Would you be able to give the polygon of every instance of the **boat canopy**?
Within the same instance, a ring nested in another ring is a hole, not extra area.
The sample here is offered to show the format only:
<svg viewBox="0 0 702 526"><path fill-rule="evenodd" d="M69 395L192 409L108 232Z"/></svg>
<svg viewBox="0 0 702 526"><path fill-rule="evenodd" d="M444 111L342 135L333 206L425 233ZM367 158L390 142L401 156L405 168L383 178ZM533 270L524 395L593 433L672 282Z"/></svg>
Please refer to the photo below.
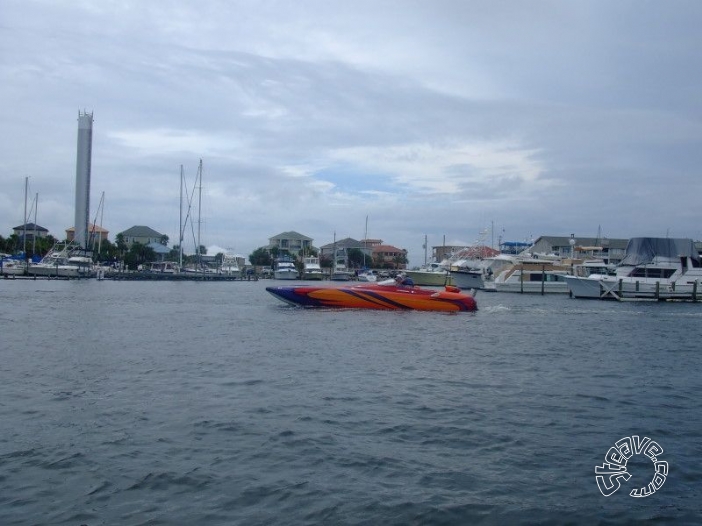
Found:
<svg viewBox="0 0 702 526"><path fill-rule="evenodd" d="M666 257L671 258L688 257L699 262L700 258L699 254L695 248L694 242L690 239L684 238L663 238L642 237L638 238L631 238L626 249L626 255L620 263L620 265L629 265L633 266L644 265L652 262L655 257Z"/></svg>

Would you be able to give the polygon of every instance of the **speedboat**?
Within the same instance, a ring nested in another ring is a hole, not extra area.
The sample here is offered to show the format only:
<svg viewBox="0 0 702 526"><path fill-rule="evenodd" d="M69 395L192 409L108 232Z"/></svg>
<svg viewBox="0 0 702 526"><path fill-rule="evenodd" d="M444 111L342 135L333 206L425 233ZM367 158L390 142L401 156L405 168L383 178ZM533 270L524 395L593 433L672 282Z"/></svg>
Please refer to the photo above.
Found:
<svg viewBox="0 0 702 526"><path fill-rule="evenodd" d="M384 310L412 310L456 312L477 310L477 304L473 295L462 292L458 287L448 286L440 291L401 284L393 280L379 282L337 287L323 286L288 286L266 287L267 291L280 300L296 306L313 307L350 308Z"/></svg>

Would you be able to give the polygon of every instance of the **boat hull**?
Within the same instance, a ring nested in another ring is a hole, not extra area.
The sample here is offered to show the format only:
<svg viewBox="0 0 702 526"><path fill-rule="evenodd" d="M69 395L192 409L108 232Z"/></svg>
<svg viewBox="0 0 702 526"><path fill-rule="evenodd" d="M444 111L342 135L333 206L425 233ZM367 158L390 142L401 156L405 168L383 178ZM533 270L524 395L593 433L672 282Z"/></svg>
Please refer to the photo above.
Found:
<svg viewBox="0 0 702 526"><path fill-rule="evenodd" d="M406 270L402 272L416 284L414 285L425 286L443 286L451 283L451 276L447 271L439 272L416 271Z"/></svg>
<svg viewBox="0 0 702 526"><path fill-rule="evenodd" d="M670 282L630 278L622 278L610 277L606 278L588 277L578 277L568 276L566 280L570 293L574 298L597 299L607 299L620 300L624 299L653 300L688 300L697 301L702 300L702 280L680 280L676 282Z"/></svg>
<svg viewBox="0 0 702 526"><path fill-rule="evenodd" d="M477 310L477 304L473 296L460 292L459 288L449 287L442 291L429 290L416 287L407 287L392 285L371 284L342 287L305 286L293 287L266 287L267 291L280 300L293 305L307 307L348 308L382 310L420 310L424 311L469 312Z"/></svg>
<svg viewBox="0 0 702 526"><path fill-rule="evenodd" d="M274 278L280 280L294 280L298 278L297 271L293 270L279 270L281 271L276 270L274 273Z"/></svg>
<svg viewBox="0 0 702 526"><path fill-rule="evenodd" d="M473 289L477 290L485 287L483 276L481 271L472 271L460 270L454 271L450 271L451 280L451 284L464 290L468 290Z"/></svg>

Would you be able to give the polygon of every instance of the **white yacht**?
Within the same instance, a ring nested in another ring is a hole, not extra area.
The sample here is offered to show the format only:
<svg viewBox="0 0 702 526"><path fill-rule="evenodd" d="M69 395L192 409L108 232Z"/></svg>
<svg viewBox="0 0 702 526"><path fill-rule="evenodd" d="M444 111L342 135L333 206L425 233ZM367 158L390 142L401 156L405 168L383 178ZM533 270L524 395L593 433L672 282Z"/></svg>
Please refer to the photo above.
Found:
<svg viewBox="0 0 702 526"><path fill-rule="evenodd" d="M242 276L241 275L241 268L239 262L240 257L236 255L230 254L224 254L222 258L222 262L219 269L221 274L238 277Z"/></svg>
<svg viewBox="0 0 702 526"><path fill-rule="evenodd" d="M21 259L12 258L8 255L3 254L0 260L0 275L7 276L11 276L24 275L26 271L26 262Z"/></svg>
<svg viewBox="0 0 702 526"><path fill-rule="evenodd" d="M572 296L578 298L613 299L649 299L658 300L673 299L702 300L702 268L700 255L691 239L658 238L644 237L631 239L628 243L625 256L616 268L613 275L594 273L586 277L570 276L565 279Z"/></svg>
<svg viewBox="0 0 702 526"><path fill-rule="evenodd" d="M298 278L298 272L291 257L286 257L277 258L274 263L273 275L275 279L286 280L294 280Z"/></svg>
<svg viewBox="0 0 702 526"><path fill-rule="evenodd" d="M40 276L74 278L89 277L95 276L95 271L92 259L87 252L69 243L70 244L57 244L37 263L30 263L27 272L29 275Z"/></svg>
<svg viewBox="0 0 702 526"><path fill-rule="evenodd" d="M324 274L320 264L319 258L314 256L308 256L303 259L304 264L303 275L303 279L308 280L321 280L324 278Z"/></svg>
<svg viewBox="0 0 702 526"><path fill-rule="evenodd" d="M570 272L570 267L551 260L541 260L535 259L517 261L495 274L493 280L486 285L486 289L501 292L534 293L544 294L551 293L569 293L565 278Z"/></svg>
<svg viewBox="0 0 702 526"><path fill-rule="evenodd" d="M348 281L352 279L353 274L348 267L348 260L345 249L335 249L335 258L331 276L331 281Z"/></svg>
<svg viewBox="0 0 702 526"><path fill-rule="evenodd" d="M433 262L418 269L410 270L405 270L404 274L411 279L415 285L424 286L440 286L451 285L451 273L439 263Z"/></svg>

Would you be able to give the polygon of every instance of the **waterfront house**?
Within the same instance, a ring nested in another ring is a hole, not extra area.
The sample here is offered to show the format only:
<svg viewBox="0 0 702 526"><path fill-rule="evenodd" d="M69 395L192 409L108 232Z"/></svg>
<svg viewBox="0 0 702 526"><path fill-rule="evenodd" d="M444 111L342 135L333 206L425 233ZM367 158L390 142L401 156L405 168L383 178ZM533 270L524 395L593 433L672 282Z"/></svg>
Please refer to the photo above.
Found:
<svg viewBox="0 0 702 526"><path fill-rule="evenodd" d="M307 254L312 247L313 239L297 232L293 231L287 231L272 237L269 240L268 250L275 248L282 252L287 251L290 255L297 256L301 251Z"/></svg>
<svg viewBox="0 0 702 526"><path fill-rule="evenodd" d="M138 243L142 245L148 245L151 243L161 243L163 235L147 226L134 226L118 234L119 236L121 233L124 243L130 248L134 243Z"/></svg>
<svg viewBox="0 0 702 526"><path fill-rule="evenodd" d="M602 259L606 264L616 264L620 262L625 254L629 239L618 239L587 237L580 237L573 235L574 242L571 246L571 236L541 236L536 240L531 248L531 253L546 254L555 254L563 258L571 256L573 250L575 257L586 255L592 257L597 257Z"/></svg>
<svg viewBox="0 0 702 526"><path fill-rule="evenodd" d="M38 239L46 238L50 232L46 228L33 223L28 223L25 225L20 225L13 228L14 234L18 236L21 243L24 239L24 234L26 230L26 239L28 243L31 243L35 238Z"/></svg>
<svg viewBox="0 0 702 526"><path fill-rule="evenodd" d="M101 241L106 241L108 238L109 231L99 226L92 224L88 224L88 232L90 239L90 243ZM75 235L75 227L71 227L66 230L66 239L70 242L74 241Z"/></svg>

